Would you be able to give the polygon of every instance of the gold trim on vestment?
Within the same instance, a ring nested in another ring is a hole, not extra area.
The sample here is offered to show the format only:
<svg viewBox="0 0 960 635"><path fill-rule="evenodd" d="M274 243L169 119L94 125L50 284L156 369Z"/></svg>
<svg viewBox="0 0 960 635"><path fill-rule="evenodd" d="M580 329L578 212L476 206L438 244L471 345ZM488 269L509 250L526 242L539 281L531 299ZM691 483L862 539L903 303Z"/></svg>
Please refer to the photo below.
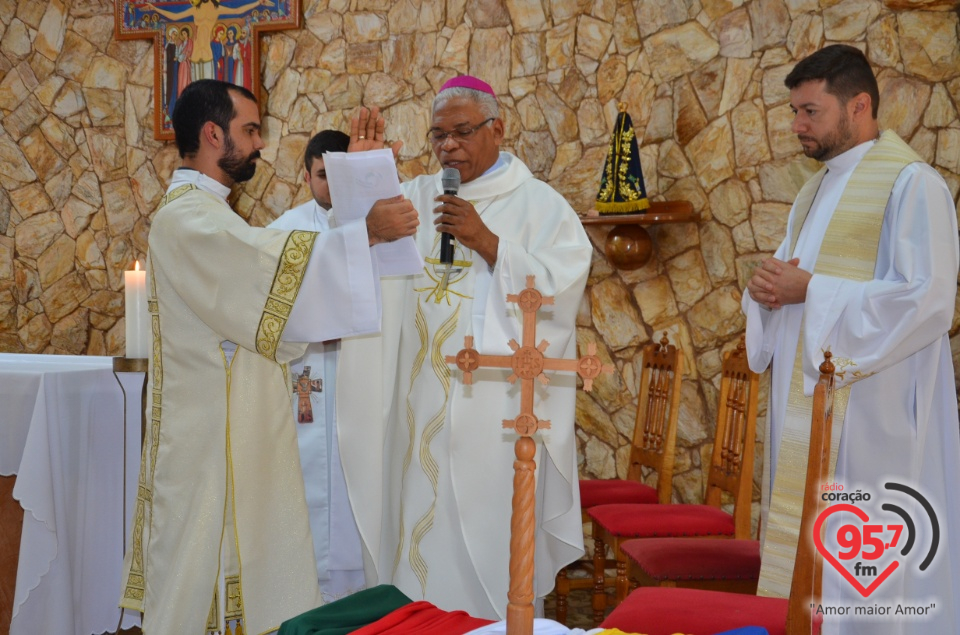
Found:
<svg viewBox="0 0 960 635"><path fill-rule="evenodd" d="M195 184L189 183L178 187L165 194L161 199L158 205L157 210L158 210L189 192L195 190L199 189Z"/></svg>
<svg viewBox="0 0 960 635"><path fill-rule="evenodd" d="M871 376L876 373L872 372L865 373L855 369L858 365L854 360L847 358L836 357L830 359L836 368L834 375L839 382L845 382L848 373L858 381Z"/></svg>
<svg viewBox="0 0 960 635"><path fill-rule="evenodd" d="M436 499L431 503L426 513L415 523L411 536L411 543L408 557L411 568L420 582L422 593L425 597L428 572L428 566L425 559L420 551L420 544L425 536L432 529L435 516Z"/></svg>
<svg viewBox="0 0 960 635"><path fill-rule="evenodd" d="M219 585L215 582L214 587L213 597L207 619L206 630L209 633L216 633L219 629Z"/></svg>
<svg viewBox="0 0 960 635"><path fill-rule="evenodd" d="M240 575L225 577L226 600L226 604L224 612L225 621L238 620L243 620L243 608Z"/></svg>
<svg viewBox="0 0 960 635"><path fill-rule="evenodd" d="M420 293L427 292L424 300L429 300L432 296L437 304L445 300L448 306L452 306L451 295L466 299L472 299L472 297L450 288L465 279L473 264L473 252L463 247L458 243L454 243L455 259L449 267L441 262L438 255L424 258L424 274L432 281L432 286L414 288L415 292ZM439 254L440 234L436 234L433 247L433 251ZM456 259L456 251L461 251L461 259Z"/></svg>
<svg viewBox="0 0 960 635"><path fill-rule="evenodd" d="M154 366L150 370L150 424L144 431L147 438L142 440L141 464L138 476L137 496L133 519L133 533L131 545L131 563L120 603L120 607L143 612L145 593L145 572L143 536L147 512L152 517L152 488L159 444L158 443L161 419L163 373L161 327L156 286L156 270L151 257L148 253L149 288L147 301L152 335L151 352ZM165 195L157 207L158 211L166 205L198 187L191 183L176 188Z"/></svg>
<svg viewBox="0 0 960 635"><path fill-rule="evenodd" d="M443 345L456 331L461 304L458 304L454 312L438 328L430 348L432 370L442 386L444 398L437 411L429 420L425 426L421 437L419 453L421 468L431 484L433 491L433 499L427 511L417 522L413 528L409 553L409 561L412 569L419 579L424 596L426 592L428 566L420 551L420 543L433 526L439 482L439 466L430 449L431 443L444 426L450 389L450 369L442 352Z"/></svg>
<svg viewBox="0 0 960 635"><path fill-rule="evenodd" d="M444 396L443 405L431 419L430 423L425 427L421 441L420 455L422 468L431 483L436 495L439 479L439 467L430 450L430 444L443 427L450 388L450 367L446 362L441 348L453 334L457 326L460 304L454 312L438 329L431 347L431 366L442 387Z"/></svg>
<svg viewBox="0 0 960 635"><path fill-rule="evenodd" d="M229 571L223 571L226 595L224 607L224 620L225 624L231 620L242 620L245 624L244 605L242 598L242 562L238 531L239 524L237 516L235 476L236 466L233 462L231 427L231 418L232 366L242 352L238 348L225 366L227 386L227 411L225 437L225 455L227 471L226 478L227 490L225 494L225 514L231 514L233 535L229 537L233 542L232 555L236 556L237 574L228 575ZM221 544L221 554L224 548Z"/></svg>
<svg viewBox="0 0 960 635"><path fill-rule="evenodd" d="M402 493L407 473L412 462L416 428L415 416L410 397L416 380L420 373L427 353L429 340L428 329L421 302L418 296L414 323L420 344L415 357L410 378L406 402L406 418L408 438L408 445L404 457L401 474L401 492ZM393 573L395 576L402 557L402 552L405 541L405 531L403 497L401 494L400 501L399 526L399 539L394 561Z"/></svg>
<svg viewBox="0 0 960 635"><path fill-rule="evenodd" d="M276 352L280 342L280 338L288 320L302 282L316 238L317 232L294 230L289 235L278 264L270 292L265 304L256 336L256 345L258 353L275 362Z"/></svg>
<svg viewBox="0 0 960 635"><path fill-rule="evenodd" d="M903 168L922 159L890 130L864 155L849 179L826 230L813 273L862 282L874 279L877 254L887 203L896 180ZM798 340L769 511L767 518L757 595L784 597L789 595L797 549L809 445L812 398L804 395L803 354L805 315ZM852 381L836 389L834 397L829 479L833 480L851 384L871 374L858 371L850 373ZM791 227L791 248L789 256L793 256L799 234L827 169L823 169L806 183L797 198L795 219ZM833 351L836 359L844 359L845 369L857 365L856 361L846 356L844 351Z"/></svg>

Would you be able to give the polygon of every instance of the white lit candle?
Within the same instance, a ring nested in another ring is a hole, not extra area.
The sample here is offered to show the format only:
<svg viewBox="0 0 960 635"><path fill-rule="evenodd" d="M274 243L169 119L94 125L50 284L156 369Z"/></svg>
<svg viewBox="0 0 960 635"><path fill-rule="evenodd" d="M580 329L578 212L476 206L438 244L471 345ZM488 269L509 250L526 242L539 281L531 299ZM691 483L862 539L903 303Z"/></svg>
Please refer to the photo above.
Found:
<svg viewBox="0 0 960 635"><path fill-rule="evenodd" d="M147 303L145 284L145 271L139 270L139 261L135 262L135 270L124 272L125 286L125 314L126 358L146 358L148 354L150 335L150 324Z"/></svg>

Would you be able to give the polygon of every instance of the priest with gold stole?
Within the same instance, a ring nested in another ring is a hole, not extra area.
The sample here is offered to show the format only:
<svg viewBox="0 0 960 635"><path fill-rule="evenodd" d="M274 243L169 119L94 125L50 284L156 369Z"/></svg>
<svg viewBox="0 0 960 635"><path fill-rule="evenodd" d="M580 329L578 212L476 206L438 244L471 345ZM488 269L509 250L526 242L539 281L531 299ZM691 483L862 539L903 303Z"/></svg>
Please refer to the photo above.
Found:
<svg viewBox="0 0 960 635"><path fill-rule="evenodd" d="M832 512L825 525L824 549L839 566L824 566L821 606L835 610L825 618L824 634L899 635L960 632L960 608L955 599L960 578L960 504L955 491L960 478L960 428L949 336L957 289L958 257L956 208L943 178L892 131L880 132L877 120L879 89L866 56L854 46L830 45L799 62L785 79L795 117L792 126L807 156L826 163L801 189L790 213L785 239L774 256L763 261L750 280L743 298L749 364L756 372L772 367L763 494L763 548L759 595L788 596L798 541L814 538L799 535L813 390L824 350L831 350L837 370L833 412L832 482L824 484L853 498L863 517L847 511ZM841 540L848 565L868 563L874 574L842 576L837 556ZM935 606L921 617L878 613L876 607ZM887 507L896 507L914 519L898 547L892 528L905 522ZM850 548L863 526L863 548ZM902 487L923 497L930 510ZM874 572L893 571L885 580Z"/></svg>
<svg viewBox="0 0 960 635"><path fill-rule="evenodd" d="M303 353L306 343L378 331L380 324L378 272L368 246L414 233L418 220L410 202L390 200L376 203L364 223L352 223L325 233L251 228L226 203L232 185L252 178L262 143L258 105L247 89L214 80L193 81L178 99L172 119L183 167L177 170L152 222L147 263L148 297L153 333L149 367L148 418L131 539L125 555L121 607L143 611L143 631L150 635L175 635L226 632L238 624L250 635L274 631L282 621L320 603L293 420L289 409L287 362ZM377 116L361 123L376 137Z"/></svg>

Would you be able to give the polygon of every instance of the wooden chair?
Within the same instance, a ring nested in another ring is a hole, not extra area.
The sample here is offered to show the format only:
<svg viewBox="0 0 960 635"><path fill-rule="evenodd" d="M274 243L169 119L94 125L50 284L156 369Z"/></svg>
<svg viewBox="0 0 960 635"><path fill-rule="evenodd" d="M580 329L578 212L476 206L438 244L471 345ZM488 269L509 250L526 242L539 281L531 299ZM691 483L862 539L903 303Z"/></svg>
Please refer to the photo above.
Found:
<svg viewBox="0 0 960 635"><path fill-rule="evenodd" d="M587 509L602 504L625 503L643 504L670 503L672 495L672 477L675 454L675 445L683 364L682 352L675 346L670 344L666 331L660 341L648 344L643 350L637 412L628 471L626 479L596 479L579 481L583 522L590 523ZM565 625L567 617L567 597L571 590L595 588L592 563L580 561L563 568L556 577L556 620ZM657 472L657 488L642 483L642 470L645 466ZM580 578L571 578L568 573L577 568L588 571L589 576ZM613 586L615 579L607 576L602 569L606 586ZM605 560L604 566L615 567L615 562Z"/></svg>
<svg viewBox="0 0 960 635"><path fill-rule="evenodd" d="M643 587L632 592L600 625L604 628L617 628L626 632L641 632L651 635L670 635L679 631L691 635L706 635L747 626L763 626L772 635L807 635L820 632L820 620L812 618L810 607L820 603L822 592L822 558L814 547L812 537L814 523L825 506L820 497L820 484L829 480L829 467L834 379L830 352L825 352L825 362L820 367L820 377L814 392L810 443L801 520L800 535L806 538L799 542L789 598L773 598L695 589Z"/></svg>
<svg viewBox="0 0 960 635"><path fill-rule="evenodd" d="M648 538L624 541L620 546L627 560L627 575L631 585L694 588L751 594L755 594L760 573L760 544L758 540L744 539L718 540L707 538ZM737 354L730 356L722 371L725 378L729 376L735 382L739 380L741 385L749 385L750 373L743 356L745 344L742 337ZM747 430L755 428L756 411L743 413L743 401L735 395L727 395L727 417L746 417Z"/></svg>
<svg viewBox="0 0 960 635"><path fill-rule="evenodd" d="M605 562L606 546L610 546L616 559L615 604L619 604L627 595L629 588L626 557L621 548L622 543L635 538L678 537L707 537L749 539L754 459L755 429L759 376L748 369L743 338L739 345L724 358L714 447L708 477L705 503L663 506L618 504L593 507L588 512L592 522L594 541L594 583L593 606L595 621L600 623L607 608L605 580L596 572ZM721 509L723 491L733 496L734 506L732 515Z"/></svg>

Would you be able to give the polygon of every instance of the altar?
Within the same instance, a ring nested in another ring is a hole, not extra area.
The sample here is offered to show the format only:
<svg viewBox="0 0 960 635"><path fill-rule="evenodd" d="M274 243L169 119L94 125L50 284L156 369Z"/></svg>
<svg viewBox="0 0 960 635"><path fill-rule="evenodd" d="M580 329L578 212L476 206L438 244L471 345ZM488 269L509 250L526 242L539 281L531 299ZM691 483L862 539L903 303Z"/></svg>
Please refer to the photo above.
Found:
<svg viewBox="0 0 960 635"><path fill-rule="evenodd" d="M82 635L111 632L139 624L139 614L125 614L122 620L118 603L125 536L135 500L140 453L141 391L144 373L114 373L112 357L0 354L0 475L17 475L13 494L24 510L10 635L45 633Z"/></svg>

